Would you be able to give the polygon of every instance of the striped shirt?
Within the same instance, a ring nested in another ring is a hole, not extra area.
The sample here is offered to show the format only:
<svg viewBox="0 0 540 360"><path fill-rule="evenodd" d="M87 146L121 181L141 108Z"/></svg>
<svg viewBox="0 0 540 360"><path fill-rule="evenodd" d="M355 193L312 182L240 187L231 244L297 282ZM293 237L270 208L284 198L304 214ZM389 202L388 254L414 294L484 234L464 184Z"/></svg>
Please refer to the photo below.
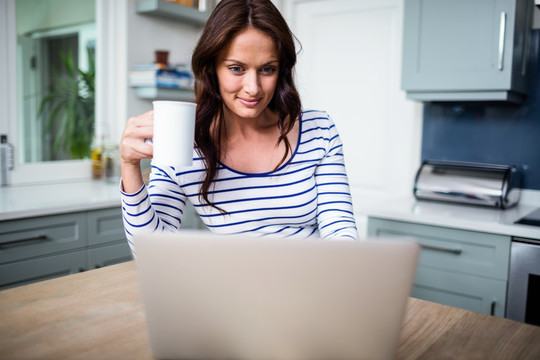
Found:
<svg viewBox="0 0 540 360"><path fill-rule="evenodd" d="M133 194L122 193L122 205L125 230L131 247L133 234L144 231L175 231L180 228L186 201L190 201L206 226L215 233L225 234L252 233L262 236L273 235L281 237L304 238L314 236L325 238L358 238L353 212L352 202L344 162L342 144L337 130L327 113L318 111L303 111L300 117L299 139L296 148L289 161L273 172L252 174L240 172L220 164L218 173L209 190L209 199L227 213L223 213L204 202L198 193L205 174L204 161L195 155L191 167L176 168L153 163L149 184Z"/></svg>

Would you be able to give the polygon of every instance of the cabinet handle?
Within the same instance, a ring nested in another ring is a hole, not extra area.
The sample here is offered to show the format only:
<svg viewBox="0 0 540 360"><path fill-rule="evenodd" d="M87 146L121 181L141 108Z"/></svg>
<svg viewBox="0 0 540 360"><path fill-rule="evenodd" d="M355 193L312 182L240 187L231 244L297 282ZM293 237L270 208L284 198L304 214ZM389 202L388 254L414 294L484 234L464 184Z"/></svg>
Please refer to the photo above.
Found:
<svg viewBox="0 0 540 360"><path fill-rule="evenodd" d="M0 243L0 247L8 246L22 243L26 242L39 241L47 240L49 236L45 235L38 235L38 236L20 239L4 242Z"/></svg>
<svg viewBox="0 0 540 360"><path fill-rule="evenodd" d="M498 58L498 70L501 71L503 70L503 66L505 42L506 19L506 12L501 12L500 21L499 41Z"/></svg>
<svg viewBox="0 0 540 360"><path fill-rule="evenodd" d="M493 317L495 314L496 301L492 301L491 304L490 309L490 313Z"/></svg>
<svg viewBox="0 0 540 360"><path fill-rule="evenodd" d="M438 251L450 253L457 255L459 255L462 253L462 249L458 248L449 248L437 246L428 245L420 244L421 248L425 249Z"/></svg>

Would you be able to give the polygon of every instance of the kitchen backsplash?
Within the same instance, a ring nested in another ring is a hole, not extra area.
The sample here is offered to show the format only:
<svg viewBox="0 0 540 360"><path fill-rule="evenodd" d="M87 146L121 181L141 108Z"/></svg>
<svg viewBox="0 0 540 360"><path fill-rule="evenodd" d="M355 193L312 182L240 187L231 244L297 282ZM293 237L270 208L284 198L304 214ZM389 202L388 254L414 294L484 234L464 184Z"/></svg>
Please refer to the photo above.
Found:
<svg viewBox="0 0 540 360"><path fill-rule="evenodd" d="M519 105L500 103L425 103L424 108L422 150L422 160L431 159L476 162L515 165L522 173L523 180L522 189L540 190L540 29L533 30L531 41L531 59L529 71L530 77L529 92L526 101Z"/></svg>

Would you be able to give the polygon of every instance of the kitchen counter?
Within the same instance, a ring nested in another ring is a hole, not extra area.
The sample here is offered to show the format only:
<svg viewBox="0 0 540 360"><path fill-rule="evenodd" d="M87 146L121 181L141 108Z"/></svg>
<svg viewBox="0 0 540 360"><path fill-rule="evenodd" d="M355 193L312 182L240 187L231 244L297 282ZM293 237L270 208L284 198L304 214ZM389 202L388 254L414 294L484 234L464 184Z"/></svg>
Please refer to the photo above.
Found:
<svg viewBox="0 0 540 360"><path fill-rule="evenodd" d="M386 219L467 230L536 239L540 239L540 227L528 225L514 224L515 221L528 214L540 206L536 206L527 203L518 205L509 209L501 209L486 207L438 202L425 200L417 200L412 196L388 200L371 206L364 213L369 217L376 217Z"/></svg>
<svg viewBox="0 0 540 360"><path fill-rule="evenodd" d="M92 359L152 359L143 308L139 291L135 262L124 263L7 290L0 291L0 352L6 359L61 359L65 358ZM540 359L540 327L525 324L426 301L410 298L402 329L397 355L398 359L435 358L454 359Z"/></svg>
<svg viewBox="0 0 540 360"><path fill-rule="evenodd" d="M370 203L368 207L355 210L358 214L394 220L410 222L506 235L540 239L540 227L525 225L514 224L514 221L540 207L530 203L524 203L509 209L502 209L428 201L419 201L411 196ZM22 218L107 208L121 205L120 199L119 184L107 182L103 180L88 180L84 181L48 184L0 187L0 221Z"/></svg>
<svg viewBox="0 0 540 360"><path fill-rule="evenodd" d="M120 198L119 185L117 182L111 183L104 180L87 180L85 181L32 185L27 185L0 187L0 221L29 217L48 215L108 208L116 206L120 207Z"/></svg>

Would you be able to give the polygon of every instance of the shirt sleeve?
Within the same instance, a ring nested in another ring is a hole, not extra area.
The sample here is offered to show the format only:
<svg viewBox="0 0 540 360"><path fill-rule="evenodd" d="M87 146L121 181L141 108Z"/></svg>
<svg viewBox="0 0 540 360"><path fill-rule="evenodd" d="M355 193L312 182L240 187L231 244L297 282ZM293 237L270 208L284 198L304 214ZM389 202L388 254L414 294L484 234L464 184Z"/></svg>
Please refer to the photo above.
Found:
<svg viewBox="0 0 540 360"><path fill-rule="evenodd" d="M358 233L353 212L353 207L349 184L344 162L343 145L338 132L332 120L328 116L328 123L327 132L325 136L327 145L326 151L315 171L315 176L318 195L318 203L317 218L320 235L324 238L345 238L358 240Z"/></svg>
<svg viewBox="0 0 540 360"><path fill-rule="evenodd" d="M181 188L176 181L176 177L174 168L168 167L162 167L152 164L152 169L148 186L144 185L135 193L131 194L121 191L123 221L127 239L133 254L135 254L133 242L133 237L137 234L145 232L166 231L178 231L182 222L183 214L186 204L186 196Z"/></svg>

